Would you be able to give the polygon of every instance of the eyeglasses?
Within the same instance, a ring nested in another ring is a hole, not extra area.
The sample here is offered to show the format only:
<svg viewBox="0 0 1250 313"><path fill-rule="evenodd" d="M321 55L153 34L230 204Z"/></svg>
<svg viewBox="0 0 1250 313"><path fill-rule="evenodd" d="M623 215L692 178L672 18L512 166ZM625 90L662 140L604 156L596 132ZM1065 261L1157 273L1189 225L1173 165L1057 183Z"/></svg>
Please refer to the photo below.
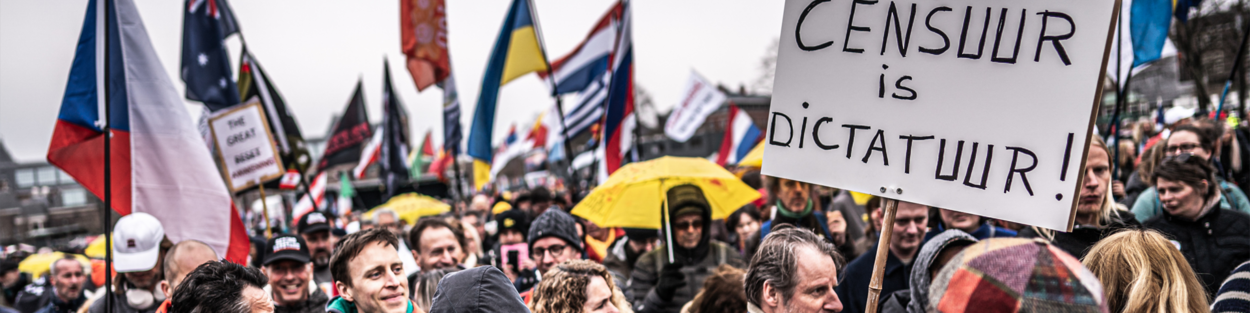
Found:
<svg viewBox="0 0 1250 313"><path fill-rule="evenodd" d="M531 258L536 259L540 259L550 252L553 257L557 257L563 254L567 247L566 245L560 245L556 244L558 245L553 245L546 248L542 248L536 247L531 250Z"/></svg>
<svg viewBox="0 0 1250 313"><path fill-rule="evenodd" d="M693 221L687 221L677 222L673 224L674 230L686 230L691 228L698 229L702 229L703 225L703 220L695 220Z"/></svg>
<svg viewBox="0 0 1250 313"><path fill-rule="evenodd" d="M1166 151L1171 154L1173 154L1185 152L1189 152L1200 147L1200 145L1193 143L1181 143L1183 144L1172 145L1166 146Z"/></svg>

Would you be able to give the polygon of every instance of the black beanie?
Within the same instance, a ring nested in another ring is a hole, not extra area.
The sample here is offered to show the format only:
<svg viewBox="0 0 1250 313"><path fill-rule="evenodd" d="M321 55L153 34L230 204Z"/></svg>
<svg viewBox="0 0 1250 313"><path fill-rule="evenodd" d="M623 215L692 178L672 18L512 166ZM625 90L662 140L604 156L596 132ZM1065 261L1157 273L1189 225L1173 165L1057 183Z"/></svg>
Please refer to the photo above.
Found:
<svg viewBox="0 0 1250 313"><path fill-rule="evenodd" d="M532 251L534 242L542 238L553 236L562 239L579 251L584 251L582 238L576 234L576 221L574 217L563 211L553 209L546 211L531 223L527 239Z"/></svg>

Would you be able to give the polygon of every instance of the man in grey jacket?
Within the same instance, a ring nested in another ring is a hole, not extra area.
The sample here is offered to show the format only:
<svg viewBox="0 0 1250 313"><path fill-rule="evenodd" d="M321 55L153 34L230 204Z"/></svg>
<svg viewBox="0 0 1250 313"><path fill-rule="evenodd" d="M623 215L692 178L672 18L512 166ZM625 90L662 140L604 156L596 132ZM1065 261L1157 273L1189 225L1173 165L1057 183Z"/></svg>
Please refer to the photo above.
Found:
<svg viewBox="0 0 1250 313"><path fill-rule="evenodd" d="M712 241L707 230L711 223L711 207L699 187L692 185L680 185L668 190L670 228L665 224L664 231L672 241L645 254L635 264L629 287L633 294L632 303L638 312L679 312L683 304L693 299L703 285L704 280L721 264L744 268L745 264L735 249L723 243ZM673 253L672 262L669 261L669 244Z"/></svg>

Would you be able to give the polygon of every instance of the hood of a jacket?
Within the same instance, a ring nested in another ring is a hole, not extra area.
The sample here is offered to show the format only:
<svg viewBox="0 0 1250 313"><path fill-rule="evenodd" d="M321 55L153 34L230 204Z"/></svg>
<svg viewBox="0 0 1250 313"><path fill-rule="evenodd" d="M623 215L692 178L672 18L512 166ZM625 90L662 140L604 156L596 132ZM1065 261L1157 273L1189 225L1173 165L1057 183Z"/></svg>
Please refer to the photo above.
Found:
<svg viewBox="0 0 1250 313"><path fill-rule="evenodd" d="M702 216L702 233L698 245L692 249L685 248L675 242L670 242L676 261L683 264L695 264L701 261L707 255L709 248L711 220L711 210L710 205L700 188L694 185L680 185L669 189L667 197L670 204L668 208L669 221L674 222L683 209L694 208L699 209ZM674 236L668 223L660 222L666 234Z"/></svg>
<svg viewBox="0 0 1250 313"><path fill-rule="evenodd" d="M530 312L515 288L502 271L494 267L484 266L465 270L449 274L440 281L429 313L459 313Z"/></svg>
<svg viewBox="0 0 1250 313"><path fill-rule="evenodd" d="M931 281L928 269L942 250L954 243L972 244L978 242L975 238L960 229L949 229L935 236L926 243L919 251L913 264L909 284L911 299L907 309L908 313L921 313L926 312L929 288Z"/></svg>

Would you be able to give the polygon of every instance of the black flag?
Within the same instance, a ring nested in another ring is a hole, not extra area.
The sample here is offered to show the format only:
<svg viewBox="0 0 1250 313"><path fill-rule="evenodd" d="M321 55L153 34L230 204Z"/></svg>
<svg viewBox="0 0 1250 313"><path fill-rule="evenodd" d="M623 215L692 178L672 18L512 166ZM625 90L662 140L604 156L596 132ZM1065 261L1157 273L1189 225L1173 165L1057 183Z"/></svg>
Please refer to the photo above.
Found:
<svg viewBox="0 0 1250 313"><path fill-rule="evenodd" d="M288 109L283 98L260 65L244 46L241 56L238 85L239 91L242 99L249 100L254 97L259 99L268 118L269 126L277 145L282 162L290 169L301 171L309 168L311 159L297 121Z"/></svg>
<svg viewBox="0 0 1250 313"><path fill-rule="evenodd" d="M353 164L358 163L363 145L368 141L372 134L370 130L362 92L362 83L359 81L344 113L335 124L331 137L326 140L326 147L318 166L318 171L322 171L328 167L340 164Z"/></svg>
<svg viewBox="0 0 1250 313"><path fill-rule="evenodd" d="M387 198L396 194L404 183L406 184L410 175L408 165L406 161L409 149L407 121L408 123L407 113L402 103L393 89L389 67L389 62L384 59L384 89L382 94L383 110L383 119L380 127L384 128L379 161L382 170L380 176L385 185Z"/></svg>

